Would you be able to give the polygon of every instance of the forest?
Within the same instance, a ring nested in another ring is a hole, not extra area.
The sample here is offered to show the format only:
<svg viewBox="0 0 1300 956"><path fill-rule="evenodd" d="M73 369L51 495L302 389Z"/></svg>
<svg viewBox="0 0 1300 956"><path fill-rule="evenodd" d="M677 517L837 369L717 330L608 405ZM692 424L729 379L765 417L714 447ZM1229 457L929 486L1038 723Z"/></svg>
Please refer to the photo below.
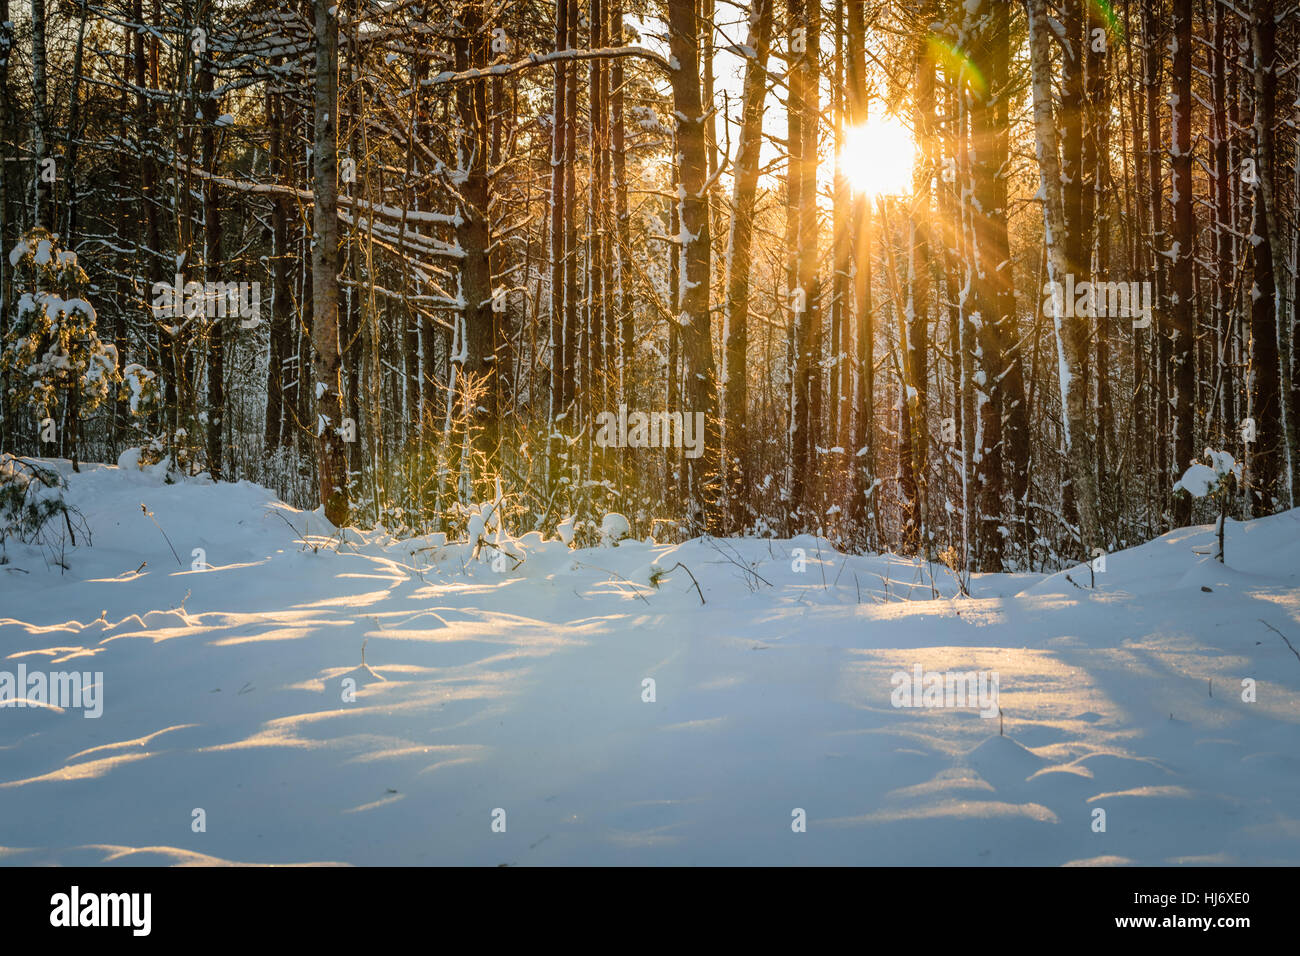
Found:
<svg viewBox="0 0 1300 956"><path fill-rule="evenodd" d="M1300 282L1300 7L1285 0L653 0L0 0L0 449L85 462L164 463L170 474L260 483L297 508L322 508L332 524L463 538L477 507L491 501L514 527L594 541L612 512L639 538L819 536L845 552L889 552L943 563L955 573L1056 570L1214 517L1259 518L1295 506L1300 359L1295 338ZM1186 478L1197 465L1214 470L1213 495Z"/></svg>

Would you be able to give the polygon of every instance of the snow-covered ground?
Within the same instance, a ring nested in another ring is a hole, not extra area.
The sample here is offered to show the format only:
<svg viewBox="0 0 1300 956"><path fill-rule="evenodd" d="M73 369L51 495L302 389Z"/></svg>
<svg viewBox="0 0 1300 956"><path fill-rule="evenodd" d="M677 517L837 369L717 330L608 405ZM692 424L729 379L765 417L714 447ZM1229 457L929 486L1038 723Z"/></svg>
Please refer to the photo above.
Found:
<svg viewBox="0 0 1300 956"><path fill-rule="evenodd" d="M578 551L532 534L508 545L526 558L515 570L493 550L348 532L341 548L318 515L291 510L254 484L163 483L156 475L87 464L78 476L59 463L94 534L93 546L67 550L65 572L44 551L11 542L0 572L0 670L102 672L102 717L44 706L0 707L0 860L7 863L334 862L361 864L1300 864L1300 660L1287 644L1300 645L1300 511L1227 528L1227 567L1211 561L1211 528L1188 529L1107 558L1103 574L1009 575L977 576L966 599L946 572L894 557L843 557L815 539L622 544ZM923 673L996 672L1002 716L982 717L978 707L894 707L918 664Z"/></svg>

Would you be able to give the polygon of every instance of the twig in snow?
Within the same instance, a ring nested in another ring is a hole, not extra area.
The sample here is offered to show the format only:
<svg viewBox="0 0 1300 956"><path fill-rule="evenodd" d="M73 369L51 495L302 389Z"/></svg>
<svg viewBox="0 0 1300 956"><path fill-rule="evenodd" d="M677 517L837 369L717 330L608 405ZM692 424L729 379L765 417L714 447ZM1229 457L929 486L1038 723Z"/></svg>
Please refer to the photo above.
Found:
<svg viewBox="0 0 1300 956"><path fill-rule="evenodd" d="M1286 636L1279 630L1261 618L1260 622L1280 636L1295 656L1300 660L1300 652L1294 647Z"/></svg>
<svg viewBox="0 0 1300 956"><path fill-rule="evenodd" d="M752 575L758 580L772 588L772 583L760 575L750 566L742 562L726 552L722 548L718 543L716 539L710 538L708 540L710 545L731 563Z"/></svg>
<svg viewBox="0 0 1300 956"><path fill-rule="evenodd" d="M607 569L577 561L574 561L574 565L578 567L588 567L605 573L635 588L646 587ZM645 596L634 589L631 593L648 604L649 603Z"/></svg>
<svg viewBox="0 0 1300 956"><path fill-rule="evenodd" d="M483 546L487 546L492 548L498 552L514 560L516 564L509 570L513 571L524 563L525 558L503 548L491 541L484 539L480 539L479 543L476 547L476 553Z"/></svg>
<svg viewBox="0 0 1300 956"><path fill-rule="evenodd" d="M297 537L297 539L302 546L299 550L304 553L309 546L313 553L317 553L322 545L313 545L306 539L309 532L309 527L307 527L301 532L282 514L278 511L271 511L287 524Z"/></svg>
<svg viewBox="0 0 1300 956"><path fill-rule="evenodd" d="M153 522L163 536L177 561L179 567L184 568L184 565L174 548L170 540L154 517L153 513L149 511L144 503L141 503L142 512Z"/></svg>
<svg viewBox="0 0 1300 956"><path fill-rule="evenodd" d="M702 606L706 603L699 585L693 574L688 567L678 561L673 567L668 569L666 573L670 573L680 567L685 570L692 580L701 599Z"/></svg>

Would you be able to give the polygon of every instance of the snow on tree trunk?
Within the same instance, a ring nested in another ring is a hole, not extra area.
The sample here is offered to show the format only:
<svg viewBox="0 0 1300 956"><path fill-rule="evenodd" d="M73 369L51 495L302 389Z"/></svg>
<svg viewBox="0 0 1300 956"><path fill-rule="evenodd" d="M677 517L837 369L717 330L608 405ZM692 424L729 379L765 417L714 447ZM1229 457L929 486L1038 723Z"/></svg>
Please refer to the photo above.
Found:
<svg viewBox="0 0 1300 956"><path fill-rule="evenodd" d="M702 455L687 459L688 521L694 532L717 532L719 516L718 495L719 434L716 372L711 343L709 298L711 277L710 215L706 192L708 160L700 86L699 55L699 24L694 4L688 0L669 0L670 50L676 65L670 72L677 123L677 144L681 177L678 193L682 271L676 319L681 331L686 374L683 415L703 412L706 431Z"/></svg>
<svg viewBox="0 0 1300 956"><path fill-rule="evenodd" d="M1098 542L1097 497L1088 429L1087 392L1083 371L1088 343L1087 317L1065 315L1059 296L1044 307L1051 310L1056 334L1062 407L1064 411L1064 436L1079 516L1079 545L1086 556ZM1053 112L1051 66L1048 32L1050 28L1045 0L1025 0L1029 21L1030 56L1036 148L1040 169L1049 283L1063 283L1070 266L1064 243L1062 177Z"/></svg>

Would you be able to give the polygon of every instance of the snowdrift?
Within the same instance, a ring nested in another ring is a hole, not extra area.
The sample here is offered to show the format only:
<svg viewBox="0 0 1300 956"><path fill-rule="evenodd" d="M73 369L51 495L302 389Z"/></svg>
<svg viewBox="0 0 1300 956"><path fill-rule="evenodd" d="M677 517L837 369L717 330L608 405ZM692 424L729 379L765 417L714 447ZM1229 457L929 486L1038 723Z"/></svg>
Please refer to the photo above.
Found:
<svg viewBox="0 0 1300 956"><path fill-rule="evenodd" d="M159 471L57 463L94 539L61 549L9 541L0 576L0 697L5 675L78 673L97 689L102 715L20 688L0 709L0 861L9 863L690 864L1300 864L1300 511L1227 527L1227 566L1210 561L1212 527L1186 529L1108 557L1104 572L976 576L966 598L945 570L895 556L843 556L818 538L636 542L611 518L601 547L579 550L535 534L509 535L486 515L469 544L332 529L319 514L293 510L253 484L165 483ZM998 674L996 717L950 700L954 674ZM940 676L912 706L896 706L901 674Z"/></svg>

